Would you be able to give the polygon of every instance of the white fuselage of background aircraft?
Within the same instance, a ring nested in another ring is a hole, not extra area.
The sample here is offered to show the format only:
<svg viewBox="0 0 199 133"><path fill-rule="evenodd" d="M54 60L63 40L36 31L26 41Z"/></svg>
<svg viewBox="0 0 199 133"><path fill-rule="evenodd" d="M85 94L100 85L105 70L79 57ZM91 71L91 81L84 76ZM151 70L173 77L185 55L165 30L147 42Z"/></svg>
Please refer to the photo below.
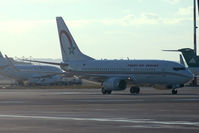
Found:
<svg viewBox="0 0 199 133"><path fill-rule="evenodd" d="M15 65L16 69L16 71L11 70L14 68L8 67L4 68L3 72L1 72L6 74L4 75L6 75L13 78L20 80L26 80L32 78L36 78L43 77L54 74L63 72L58 68L50 66L34 65Z"/></svg>
<svg viewBox="0 0 199 133"><path fill-rule="evenodd" d="M62 80L63 77L61 75L62 71L59 68L50 66L34 65L15 65L16 69L15 69L10 66L5 67L0 69L0 74L2 74L2 75L16 80L17 81L21 82L26 81L31 84L36 84L43 85L52 84L60 82L67 82Z"/></svg>
<svg viewBox="0 0 199 133"><path fill-rule="evenodd" d="M61 74L63 74L62 70L57 67L51 66L42 65L24 64L14 64L11 59L7 58L4 58L1 54L0 59L0 74L7 77L14 79L20 84L24 84L24 83L26 80L28 84L33 84L44 85L57 84L66 82L66 79L62 77L64 76Z"/></svg>

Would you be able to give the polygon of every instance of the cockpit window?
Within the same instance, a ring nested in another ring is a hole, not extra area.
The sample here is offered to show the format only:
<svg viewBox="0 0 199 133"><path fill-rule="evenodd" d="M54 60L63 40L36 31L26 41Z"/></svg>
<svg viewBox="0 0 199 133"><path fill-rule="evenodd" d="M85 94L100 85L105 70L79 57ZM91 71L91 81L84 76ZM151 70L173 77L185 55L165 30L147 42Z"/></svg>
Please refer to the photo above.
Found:
<svg viewBox="0 0 199 133"><path fill-rule="evenodd" d="M177 71L182 70L186 70L186 68L184 67L174 67L173 70Z"/></svg>

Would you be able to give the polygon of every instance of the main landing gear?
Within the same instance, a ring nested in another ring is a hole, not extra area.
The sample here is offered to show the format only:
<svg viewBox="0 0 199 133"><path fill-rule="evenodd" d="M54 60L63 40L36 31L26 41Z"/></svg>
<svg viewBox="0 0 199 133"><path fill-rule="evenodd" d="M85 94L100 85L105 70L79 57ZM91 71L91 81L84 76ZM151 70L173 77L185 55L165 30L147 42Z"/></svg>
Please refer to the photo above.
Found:
<svg viewBox="0 0 199 133"><path fill-rule="evenodd" d="M103 86L101 92L102 90L102 94L111 94L112 90L108 90L104 89L104 88Z"/></svg>
<svg viewBox="0 0 199 133"><path fill-rule="evenodd" d="M177 89L172 89L172 95L176 95L177 93Z"/></svg>
<svg viewBox="0 0 199 133"><path fill-rule="evenodd" d="M140 88L137 86L132 86L130 89L130 93L133 94L139 94L140 92Z"/></svg>

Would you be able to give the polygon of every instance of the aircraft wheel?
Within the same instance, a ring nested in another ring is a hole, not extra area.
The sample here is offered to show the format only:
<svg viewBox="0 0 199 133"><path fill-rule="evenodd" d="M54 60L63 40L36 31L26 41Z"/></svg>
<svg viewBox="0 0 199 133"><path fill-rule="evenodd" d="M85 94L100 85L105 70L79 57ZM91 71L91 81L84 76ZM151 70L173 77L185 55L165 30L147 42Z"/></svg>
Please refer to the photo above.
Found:
<svg viewBox="0 0 199 133"><path fill-rule="evenodd" d="M172 94L175 95L177 94L177 90L176 89L172 89Z"/></svg>
<svg viewBox="0 0 199 133"><path fill-rule="evenodd" d="M107 94L111 94L111 92L113 91L109 90L108 89Z"/></svg>
<svg viewBox="0 0 199 133"><path fill-rule="evenodd" d="M134 86L130 88L130 93L133 94L139 94L140 90L141 89L137 86Z"/></svg>
<svg viewBox="0 0 199 133"><path fill-rule="evenodd" d="M105 90L103 86L102 90L102 94L111 94L112 90Z"/></svg>

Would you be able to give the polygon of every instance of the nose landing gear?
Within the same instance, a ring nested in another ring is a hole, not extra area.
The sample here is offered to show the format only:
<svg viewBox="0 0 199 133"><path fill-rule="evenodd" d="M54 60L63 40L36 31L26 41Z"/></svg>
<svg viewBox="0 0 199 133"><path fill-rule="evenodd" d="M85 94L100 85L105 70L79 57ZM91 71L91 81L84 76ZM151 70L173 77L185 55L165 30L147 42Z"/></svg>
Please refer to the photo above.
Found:
<svg viewBox="0 0 199 133"><path fill-rule="evenodd" d="M172 95L176 95L177 93L177 89L172 89Z"/></svg>

